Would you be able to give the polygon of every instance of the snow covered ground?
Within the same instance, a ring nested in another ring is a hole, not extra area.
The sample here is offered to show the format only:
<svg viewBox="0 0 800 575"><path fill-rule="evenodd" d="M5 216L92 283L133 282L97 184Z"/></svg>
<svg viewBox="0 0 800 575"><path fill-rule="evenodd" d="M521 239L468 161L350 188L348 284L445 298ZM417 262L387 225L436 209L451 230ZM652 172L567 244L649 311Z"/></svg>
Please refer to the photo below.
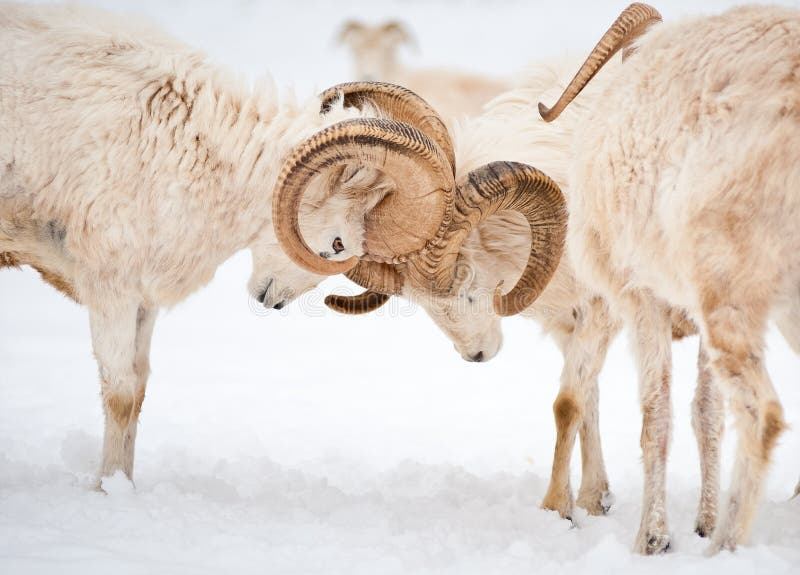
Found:
<svg viewBox="0 0 800 575"><path fill-rule="evenodd" d="M100 450L102 416L86 313L40 282L34 272L3 271L0 283L0 573L167 573L172 574L277 573L642 573L800 573L800 498L788 500L800 474L800 361L777 334L770 333L768 363L792 428L781 438L751 545L710 559L703 557L705 542L691 532L699 488L698 458L689 422L697 339L675 345L674 430L667 484L674 550L663 557L645 558L630 554L640 512L641 476L636 380L624 338L616 343L601 378L601 425L607 464L617 503L606 518L577 514L578 528L538 508L549 478L554 434L551 410L561 366L560 354L530 321L507 319L504 351L488 364L465 364L422 311L401 303L364 318L337 317L323 309L322 296L344 282L337 279L280 312L258 310L244 291L251 259L243 252L223 266L210 286L161 316L154 335L151 378L138 434L135 492L122 478L106 481L107 496L90 489ZM422 50L408 60L509 74L534 58L587 50L626 2L285 2L108 1L98 2L117 11L149 14L171 31L250 77L270 70L280 85L294 85L301 96L347 78L347 55L333 44L336 27L348 16L373 21L397 16L412 25ZM657 1L665 18L720 9L732 2ZM733 445L726 441L724 481L727 485Z"/></svg>

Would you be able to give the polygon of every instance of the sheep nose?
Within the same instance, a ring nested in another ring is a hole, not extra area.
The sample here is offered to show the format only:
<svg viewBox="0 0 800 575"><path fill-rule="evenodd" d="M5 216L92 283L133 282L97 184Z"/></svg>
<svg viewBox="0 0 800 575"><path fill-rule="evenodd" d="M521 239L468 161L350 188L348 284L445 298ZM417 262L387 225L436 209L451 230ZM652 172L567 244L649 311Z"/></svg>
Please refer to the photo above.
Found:
<svg viewBox="0 0 800 575"><path fill-rule="evenodd" d="M284 301L280 301L273 306L273 309L278 310L282 309L286 304L286 302Z"/></svg>
<svg viewBox="0 0 800 575"><path fill-rule="evenodd" d="M256 299L260 304L265 305L266 297L270 287L273 283L274 279L270 278L267 282L264 288L256 295Z"/></svg>
<svg viewBox="0 0 800 575"><path fill-rule="evenodd" d="M473 355L469 356L469 361L472 362L483 362L484 358L484 354L481 350L479 352Z"/></svg>

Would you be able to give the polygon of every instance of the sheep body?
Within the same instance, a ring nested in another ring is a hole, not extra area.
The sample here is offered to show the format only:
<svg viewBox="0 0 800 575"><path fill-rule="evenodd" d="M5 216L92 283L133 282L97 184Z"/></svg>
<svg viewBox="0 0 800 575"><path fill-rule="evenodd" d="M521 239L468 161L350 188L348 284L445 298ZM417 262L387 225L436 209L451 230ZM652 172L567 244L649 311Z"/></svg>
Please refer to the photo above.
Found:
<svg viewBox="0 0 800 575"><path fill-rule="evenodd" d="M545 333L552 337L564 355L560 392L553 405L557 436L550 486L541 506L557 511L564 517L572 517L575 502L570 485L570 460L576 437L580 432L583 469L577 504L596 515L604 513L613 501L603 460L599 431L597 379L609 346L621 326L602 298L577 280L567 258L562 258L557 270L540 296L522 315L537 322ZM568 196L570 157L573 133L601 88L601 82L589 85L585 94L568 109L559 125L548 125L534 117L535 106L540 98L557 94L569 80L576 63L569 59L559 62L533 65L522 74L517 88L499 96L479 115L456 124L454 130L457 176L462 176L479 166L500 157L533 165L550 175ZM492 295L499 280L510 286L519 278L530 244L530 233L526 222L515 214L500 213L485 221L470 236L462 249L462 286L458 297L442 298L408 288L405 295L418 302L453 342L464 358L471 361L486 361L496 354L501 344L500 319L492 310Z"/></svg>
<svg viewBox="0 0 800 575"><path fill-rule="evenodd" d="M521 315L538 322L544 333L552 337L564 356L560 393L552 406L558 431L550 485L542 505L567 517L572 517L573 499L569 481L569 463L577 432L581 434L583 473L577 504L594 514L604 513L613 500L609 491L599 435L597 397L597 379L610 344L622 326L618 315L596 291L578 279L568 258L563 258L543 294ZM498 154L534 165L551 175L569 197L574 135L604 89L610 74L597 77L553 125L531 116L537 102L557 97L571 78L579 62L568 59L546 63L536 63L520 75L519 88L501 95L483 113L456 126L455 139L458 173L464 174ZM484 222L469 238L462 251L462 292L458 298L442 299L412 290L408 295L421 303L433 320L445 331L465 359L485 361L496 355L502 340L499 318L491 311L491 297L498 282L513 283L520 276L522 256L530 249L527 223L511 214L500 214ZM714 409L721 410L720 400L707 369L705 353L701 350L699 362L700 371L694 408L699 445L703 461L704 489L698 513L698 530L709 533L716 518L716 484L713 479L718 470L719 419L698 417ZM696 327L683 310L674 307L670 312L673 340L696 334ZM620 64L614 61L608 64L611 73Z"/></svg>
<svg viewBox="0 0 800 575"><path fill-rule="evenodd" d="M32 221L59 226L66 261L81 263L74 273L87 277L80 287L88 290L94 279L129 286L155 305L172 305L211 279L217 266L234 252L253 243L260 232L271 230L269 199L281 160L293 145L321 127L344 117L341 111L320 120L317 100L301 107L289 104L280 109L272 87L249 91L244 83L207 63L203 55L141 24L134 26L98 11L73 8L43 8L39 10L13 6L4 7L0 22L4 45L14 45L2 58L2 77L15 79L16 87L4 89L0 120L6 134L0 141L0 157L4 166L2 203L3 213L26 214ZM17 244L12 251L26 250Z"/></svg>
<svg viewBox="0 0 800 575"><path fill-rule="evenodd" d="M627 320L638 357L643 414L642 442L645 470L644 510L636 547L640 552L659 552L669 545L664 489L670 422L669 305L685 308L697 322L707 351L710 373L729 397L740 441L728 508L714 534L714 548L732 548L747 539L772 447L784 426L781 408L764 367L764 332L769 315L775 316L784 334L797 350L797 310L800 305L800 195L800 13L787 8L743 7L715 16L656 26L638 42L638 51L618 71L602 70L606 87L578 133L571 180L569 249L580 278L602 291Z"/></svg>
<svg viewBox="0 0 800 575"><path fill-rule="evenodd" d="M244 82L208 63L204 55L143 24L86 7L0 5L0 78L0 267L29 264L40 270L45 279L89 308L94 351L100 368L106 425L101 476L120 469L131 476L136 425L147 379L150 336L159 306L173 305L209 281L220 264L240 248L252 247L255 263L251 289L265 289L262 300L303 291L322 279L295 266L278 246L271 220L271 195L282 161L296 144L323 127L358 113L337 107L321 118L318 97L303 105L278 104L273 88L266 85L251 91ZM314 239L343 212L340 198L310 195L313 205L305 211L307 237ZM361 245L362 219L334 231L349 245ZM340 258L361 253L344 251Z"/></svg>

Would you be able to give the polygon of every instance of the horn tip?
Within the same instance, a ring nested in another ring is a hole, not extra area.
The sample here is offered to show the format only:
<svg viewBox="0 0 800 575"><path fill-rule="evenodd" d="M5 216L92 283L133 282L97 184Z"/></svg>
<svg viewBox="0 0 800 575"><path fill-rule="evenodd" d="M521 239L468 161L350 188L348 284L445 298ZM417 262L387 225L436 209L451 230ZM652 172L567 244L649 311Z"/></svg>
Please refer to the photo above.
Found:
<svg viewBox="0 0 800 575"><path fill-rule="evenodd" d="M326 307L327 307L333 311L340 313L344 313L344 311L339 307L338 303L338 296L332 295L327 295L324 299L324 303Z"/></svg>
<svg viewBox="0 0 800 575"><path fill-rule="evenodd" d="M502 292L502 286L504 285L504 281L501 280L495 288L493 298L493 308L496 314L503 317L514 314L509 314L507 308L505 298Z"/></svg>
<svg viewBox="0 0 800 575"><path fill-rule="evenodd" d="M538 105L538 110L541 117L545 122L551 122L558 116L552 113L552 109L547 107L544 103L540 102Z"/></svg>

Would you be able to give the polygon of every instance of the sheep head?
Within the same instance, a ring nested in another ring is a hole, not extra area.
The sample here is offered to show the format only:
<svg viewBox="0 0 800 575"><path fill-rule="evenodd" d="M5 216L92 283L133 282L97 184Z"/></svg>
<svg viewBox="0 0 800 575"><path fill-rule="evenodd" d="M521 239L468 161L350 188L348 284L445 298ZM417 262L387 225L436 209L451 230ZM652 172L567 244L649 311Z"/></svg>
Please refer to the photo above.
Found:
<svg viewBox="0 0 800 575"><path fill-rule="evenodd" d="M338 36L338 42L350 48L353 56L355 77L365 81L386 80L392 78L397 65L397 50L402 44L415 45L413 37L402 23L395 21L389 21L377 26L370 26L357 21L350 20L343 25Z"/></svg>
<svg viewBox="0 0 800 575"><path fill-rule="evenodd" d="M509 162L497 162L483 166L455 182L453 145L440 117L425 101L402 87L377 83L353 83L339 86L323 94L323 111L329 98L340 97L358 107L369 101L385 118L360 118L337 123L314 135L298 147L284 165L273 199L275 233L284 251L300 266L321 276L343 273L370 291L354 298L334 296L325 302L339 312L358 313L373 310L390 296L401 293L406 285L441 296L453 294L459 287L457 275L461 247L474 227L494 213L507 210L519 212L526 218L533 238L525 270L513 290L503 295L498 285L493 296L493 309L500 315L513 315L529 306L543 290L558 265L563 249L566 226L565 200L558 187L551 179L531 166ZM332 170L351 164L382 173L391 183L391 190L364 217L364 254L338 262L322 256L307 245L299 229L299 210L304 194L315 178L323 178Z"/></svg>
<svg viewBox="0 0 800 575"><path fill-rule="evenodd" d="M456 272L455 288L451 294L438 295L426 290L421 290L409 284L402 294L415 304L420 306L450 340L456 350L464 360L472 362L484 362L493 358L500 350L502 343L501 318L495 311L493 303L494 289L498 282L505 278L493 261L488 265L482 265L481 254L469 248L463 250ZM480 244L475 240L478 234L474 233L469 244Z"/></svg>
<svg viewBox="0 0 800 575"><path fill-rule="evenodd" d="M298 216L299 227L311 250L323 258L334 262L362 256L364 252L364 214L370 211L378 201L391 191L388 180L379 172L356 164L341 164L312 181L304 193ZM324 278L323 274L313 273L295 264L282 250L271 225L259 233L252 250L253 270L248 290L256 300L264 306L279 309L303 293L316 287Z"/></svg>

